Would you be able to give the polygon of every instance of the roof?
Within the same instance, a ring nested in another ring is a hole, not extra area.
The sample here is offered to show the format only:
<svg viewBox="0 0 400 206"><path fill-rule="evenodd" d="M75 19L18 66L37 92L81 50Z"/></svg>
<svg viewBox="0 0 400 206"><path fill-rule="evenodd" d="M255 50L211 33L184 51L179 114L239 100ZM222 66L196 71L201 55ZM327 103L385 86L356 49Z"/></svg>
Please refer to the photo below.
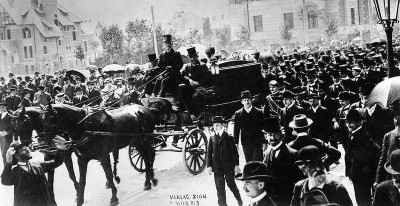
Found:
<svg viewBox="0 0 400 206"><path fill-rule="evenodd" d="M81 24L82 33L87 34L94 34L97 28L100 27L98 28L103 28L103 25L98 21L99 22L88 21L90 22L86 21L82 23Z"/></svg>
<svg viewBox="0 0 400 206"><path fill-rule="evenodd" d="M45 37L51 37L64 36L59 26L54 23L53 14L47 16L42 10L38 8L37 4L33 1L29 0L19 0L13 3L7 0L0 0L0 4L14 21L16 25L35 25L41 34ZM68 26L73 26L77 23L84 22L74 14L70 12L59 4L57 4L56 14L59 21L61 25Z"/></svg>

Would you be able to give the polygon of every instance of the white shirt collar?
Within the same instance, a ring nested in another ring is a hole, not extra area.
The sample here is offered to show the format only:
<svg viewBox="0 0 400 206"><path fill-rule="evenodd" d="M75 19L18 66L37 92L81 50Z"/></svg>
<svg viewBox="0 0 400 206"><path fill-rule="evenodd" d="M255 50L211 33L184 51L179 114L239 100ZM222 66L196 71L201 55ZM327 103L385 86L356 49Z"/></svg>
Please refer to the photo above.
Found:
<svg viewBox="0 0 400 206"><path fill-rule="evenodd" d="M321 183L321 184L311 188L310 184L308 184L308 189L310 190L314 188L317 188L322 189L325 183Z"/></svg>
<svg viewBox="0 0 400 206"><path fill-rule="evenodd" d="M18 162L18 165L21 166L27 166L28 162Z"/></svg>
<svg viewBox="0 0 400 206"><path fill-rule="evenodd" d="M316 108L312 107L311 107L313 110L315 114L317 112L315 111L319 108L319 104Z"/></svg>
<svg viewBox="0 0 400 206"><path fill-rule="evenodd" d="M221 131L215 133L218 134L221 138L222 136L222 135L224 131L225 130L221 130Z"/></svg>
<svg viewBox="0 0 400 206"><path fill-rule="evenodd" d="M294 101L286 108L289 109L292 107L293 107L293 106L295 103L295 101Z"/></svg>
<svg viewBox="0 0 400 206"><path fill-rule="evenodd" d="M250 106L249 109L246 109L244 106L244 110L248 113L250 113L252 108L252 106Z"/></svg>
<svg viewBox="0 0 400 206"><path fill-rule="evenodd" d="M271 145L272 149L276 151L282 144L282 140L278 145L274 146Z"/></svg>
<svg viewBox="0 0 400 206"><path fill-rule="evenodd" d="M266 195L267 194L265 190L264 192L259 195L259 196L252 198L251 198L250 202L258 202L259 201L266 196Z"/></svg>
<svg viewBox="0 0 400 206"><path fill-rule="evenodd" d="M306 132L302 132L297 134L298 138L300 136L307 136L309 134Z"/></svg>
<svg viewBox="0 0 400 206"><path fill-rule="evenodd" d="M353 134L362 128L362 126L359 127L353 131L352 130L352 134Z"/></svg>

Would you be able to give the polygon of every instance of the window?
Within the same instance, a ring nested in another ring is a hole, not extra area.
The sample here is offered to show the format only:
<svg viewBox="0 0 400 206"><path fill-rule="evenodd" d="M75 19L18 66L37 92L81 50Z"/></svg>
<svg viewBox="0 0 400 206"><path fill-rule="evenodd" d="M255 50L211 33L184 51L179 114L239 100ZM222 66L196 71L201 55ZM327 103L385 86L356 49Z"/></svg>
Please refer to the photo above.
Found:
<svg viewBox="0 0 400 206"><path fill-rule="evenodd" d="M43 54L48 54L48 50L47 46L43 46Z"/></svg>
<svg viewBox="0 0 400 206"><path fill-rule="evenodd" d="M259 15L257 16L252 17L254 18L254 20L255 32L261 32L263 31L262 16L263 15Z"/></svg>
<svg viewBox="0 0 400 206"><path fill-rule="evenodd" d="M58 18L57 14L53 14L55 15L53 16L55 25L59 26Z"/></svg>
<svg viewBox="0 0 400 206"><path fill-rule="evenodd" d="M27 59L28 57L28 49L25 45L24 50L24 58Z"/></svg>
<svg viewBox="0 0 400 206"><path fill-rule="evenodd" d="M73 41L76 41L76 31L72 31Z"/></svg>
<svg viewBox="0 0 400 206"><path fill-rule="evenodd" d="M58 45L61 46L61 40L59 38L58 43Z"/></svg>
<svg viewBox="0 0 400 206"><path fill-rule="evenodd" d="M11 56L11 63L15 63L15 59L14 56Z"/></svg>
<svg viewBox="0 0 400 206"><path fill-rule="evenodd" d="M22 30L22 34L24 39L29 38L31 38L31 33L29 28L23 28Z"/></svg>
<svg viewBox="0 0 400 206"><path fill-rule="evenodd" d="M87 42L86 41L82 42L84 43L84 51L87 52L88 50Z"/></svg>
<svg viewBox="0 0 400 206"><path fill-rule="evenodd" d="M312 11L310 13L309 11L308 17L308 21L309 29L313 29L318 27L318 17L316 12Z"/></svg>
<svg viewBox="0 0 400 206"><path fill-rule="evenodd" d="M62 56L60 56L59 59L60 62L64 61L63 60Z"/></svg>
<svg viewBox="0 0 400 206"><path fill-rule="evenodd" d="M288 25L289 29L294 29L293 17L293 13L284 13L284 25Z"/></svg>
<svg viewBox="0 0 400 206"><path fill-rule="evenodd" d="M0 40L4 40L5 38L4 33L2 32L0 32Z"/></svg>
<svg viewBox="0 0 400 206"><path fill-rule="evenodd" d="M11 38L11 32L8 28L7 30L7 39L10 40Z"/></svg>
<svg viewBox="0 0 400 206"><path fill-rule="evenodd" d="M25 72L28 73L30 72L27 70L29 70L29 66L27 65L25 65Z"/></svg>
<svg viewBox="0 0 400 206"><path fill-rule="evenodd" d="M31 46L29 46L29 50L30 58L33 58L33 47Z"/></svg>
<svg viewBox="0 0 400 206"><path fill-rule="evenodd" d="M355 19L355 9L353 8L350 9L351 13L350 11L351 15L351 25L355 25L356 24Z"/></svg>
<svg viewBox="0 0 400 206"><path fill-rule="evenodd" d="M35 71L35 66L33 65L31 65L31 72L34 73Z"/></svg>

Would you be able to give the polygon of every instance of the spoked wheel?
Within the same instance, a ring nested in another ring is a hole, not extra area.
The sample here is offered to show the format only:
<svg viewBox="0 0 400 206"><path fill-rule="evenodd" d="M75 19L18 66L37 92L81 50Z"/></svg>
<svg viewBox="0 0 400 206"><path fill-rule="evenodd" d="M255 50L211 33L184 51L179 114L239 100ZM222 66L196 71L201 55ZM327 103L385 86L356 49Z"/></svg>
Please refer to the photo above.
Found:
<svg viewBox="0 0 400 206"><path fill-rule="evenodd" d="M138 152L134 146L129 145L128 153L131 165L135 168L134 169L138 171L139 172L145 172L145 165L144 160L140 153Z"/></svg>
<svg viewBox="0 0 400 206"><path fill-rule="evenodd" d="M208 146L207 148L208 143L207 138L203 131L199 129L192 129L185 138L184 145L182 151L182 153L183 161L187 170L192 174L196 175L200 173L205 169L206 165L207 152Z"/></svg>

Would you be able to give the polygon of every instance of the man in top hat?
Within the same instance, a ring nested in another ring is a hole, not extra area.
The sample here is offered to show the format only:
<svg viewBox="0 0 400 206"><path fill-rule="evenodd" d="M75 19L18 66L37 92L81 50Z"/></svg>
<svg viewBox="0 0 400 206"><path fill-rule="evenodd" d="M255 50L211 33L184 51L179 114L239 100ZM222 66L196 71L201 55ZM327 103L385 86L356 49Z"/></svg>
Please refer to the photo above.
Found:
<svg viewBox="0 0 400 206"><path fill-rule="evenodd" d="M168 74L163 78L157 81L154 93L157 93L159 97L164 97L167 87L172 88L177 88L180 83L182 79L180 74L180 70L183 66L183 62L181 56L181 54L173 49L173 44L171 35L163 35L163 44L167 50L160 54L160 59L158 63L159 71L162 72L168 69ZM158 87L160 87L159 89L158 91Z"/></svg>
<svg viewBox="0 0 400 206"><path fill-rule="evenodd" d="M345 161L346 171L345 173L353 183L357 205L371 205L371 196L372 198L371 190L375 180L375 176L380 156L380 148L371 138L362 125L362 117L359 111L355 109L350 109L345 118L346 125L350 133L350 137L348 145L345 151Z"/></svg>
<svg viewBox="0 0 400 206"><path fill-rule="evenodd" d="M241 141L246 162L253 161L262 161L262 147L263 139L262 135L263 119L263 115L262 110L252 106L252 100L253 98L248 90L246 90L241 92L241 102L244 107L235 112L234 119L234 132L235 144L238 145L239 141L239 136Z"/></svg>
<svg viewBox="0 0 400 206"><path fill-rule="evenodd" d="M332 134L332 123L328 109L320 105L320 97L316 94L311 94L308 96L308 100L311 106L311 107L307 108L305 111L306 116L311 119L313 123L310 129L309 133L311 137L322 140L327 143L328 143Z"/></svg>
<svg viewBox="0 0 400 206"><path fill-rule="evenodd" d="M17 85L17 82L13 73L9 73L8 77L9 75L9 83L11 83L13 85Z"/></svg>
<svg viewBox="0 0 400 206"><path fill-rule="evenodd" d="M183 84L180 84L179 87L182 100L184 104L190 113L196 116L200 114L205 105L204 104L204 97L199 91L210 85L211 78L211 73L205 64L198 60L198 55L196 51L195 46L187 49L188 53L191 63L186 63L180 71L183 78Z"/></svg>
<svg viewBox="0 0 400 206"><path fill-rule="evenodd" d="M50 94L45 91L45 86L41 85L39 86L38 87L38 91L39 92L35 93L34 98L33 105L38 105L45 106L49 104L50 104L52 98L51 98Z"/></svg>
<svg viewBox="0 0 400 206"><path fill-rule="evenodd" d="M352 201L345 187L341 184L333 180L327 175L324 164L324 160L327 158L326 154L320 152L318 148L314 146L307 146L298 151L298 157L296 163L303 173L307 178L296 183L294 188L293 197L291 202L291 206L295 206L322 205L326 205L329 203L335 203L342 206L353 206Z"/></svg>
<svg viewBox="0 0 400 206"><path fill-rule="evenodd" d="M144 82L147 83L144 89L144 93L145 93L147 97L151 96L154 90L155 82L156 84L156 79L154 79L159 73L157 65L158 64L158 60L156 54L148 54L148 58L149 62L147 64L148 66L146 70L145 69Z"/></svg>
<svg viewBox="0 0 400 206"><path fill-rule="evenodd" d="M358 93L359 91L360 86L361 86L365 83L365 79L361 76L361 68L358 66L354 66L352 69L352 74L353 76L351 86L351 91Z"/></svg>
<svg viewBox="0 0 400 206"><path fill-rule="evenodd" d="M207 56L207 62L206 64L209 69L212 64L211 59L213 56L214 58L215 52L215 48L210 46L208 46L207 48L206 46L205 53Z"/></svg>
<svg viewBox="0 0 400 206"><path fill-rule="evenodd" d="M260 72L261 70L261 76L259 80L257 82L258 87L261 92L262 103L264 104L266 96L267 97L270 93L271 95L270 87L269 85L272 80L277 80L278 78L277 76L271 73L270 72L270 71L267 64L262 64L261 67Z"/></svg>
<svg viewBox="0 0 400 206"><path fill-rule="evenodd" d="M8 186L14 186L14 206L40 205L47 206L56 206L53 190L47 180L45 173L53 170L63 163L65 155L65 151L67 148L65 139L61 138L59 135L53 140L54 147L57 151L54 159L48 161L34 162L29 161L32 157L28 146L29 142L22 142L24 143L16 142L12 143L6 154L6 163L1 178L1 184ZM15 168L12 164L16 164Z"/></svg>
<svg viewBox="0 0 400 206"><path fill-rule="evenodd" d="M317 147L321 152L328 155L328 156L324 163L325 168L329 169L329 166L336 162L340 159L341 155L340 151L329 145L321 140L313 138L314 137L309 136L309 129L313 122L312 120L308 118L303 114L298 115L294 116L293 121L289 123L289 127L293 128L294 134L296 135L296 139L289 143L288 146L296 150L300 150L304 147L312 145Z"/></svg>
<svg viewBox="0 0 400 206"><path fill-rule="evenodd" d="M235 179L242 181L244 185L243 188L247 196L251 198L249 206L276 206L275 202L271 198L267 192L267 188L273 179L274 177L267 175L267 166L262 162L256 161L253 161L246 163L243 169L243 173Z"/></svg>
<svg viewBox="0 0 400 206"><path fill-rule="evenodd" d="M343 91L344 90L341 84L341 81L340 76L338 72L334 71L332 74L333 84L330 85L328 89L329 92L328 95L335 99L338 98L339 93Z"/></svg>
<svg viewBox="0 0 400 206"><path fill-rule="evenodd" d="M289 123L292 121L294 116L300 114L304 114L304 111L305 112L303 108L295 104L294 96L293 92L287 90L283 92L282 96L284 105L285 105L280 111L280 124L284 127L285 137L285 141L286 143L290 142L296 138L292 135L292 129L289 127Z"/></svg>
<svg viewBox="0 0 400 206"><path fill-rule="evenodd" d="M88 92L88 99L90 99L90 103L89 101L88 106L99 106L102 101L101 93L97 87L95 85L96 82L94 81L89 81L87 82Z"/></svg>
<svg viewBox="0 0 400 206"><path fill-rule="evenodd" d="M295 163L297 155L297 151L287 146L283 141L283 136L281 127L279 124L279 119L276 117L265 119L263 132L265 138L269 144L263 153L264 156L263 161L267 166L267 174L273 176L275 178L271 187L268 187L267 192L271 197L277 205L290 205L294 184L298 181L304 177L301 172L298 168Z"/></svg>
<svg viewBox="0 0 400 206"><path fill-rule="evenodd" d="M388 174L390 174L391 178L387 180L380 183L376 188L375 193L372 204L373 206L390 205L400 205L400 149L397 149L390 153L389 160L386 162L384 167Z"/></svg>
<svg viewBox="0 0 400 206"><path fill-rule="evenodd" d="M242 206L243 204L240 194L235 182L235 175L240 173L239 162L239 157L238 153L237 148L235 144L234 138L227 133L224 129L224 124L225 122L222 116L216 116L212 118L213 129L215 133L210 138L208 149L207 165L209 169L209 173L212 174L214 171L214 178L217 191L218 201L218 206L227 206L226 199L225 182L233 193L235 197L238 202L239 206Z"/></svg>
<svg viewBox="0 0 400 206"><path fill-rule="evenodd" d="M340 141L342 144L344 149L346 150L347 146L348 139L349 133L347 127L346 127L344 119L348 112L350 108L350 100L351 98L349 93L345 91L339 94L339 101L340 107L336 112L336 114L332 121L333 122L334 136L333 141L332 139L331 145L337 148L337 141Z"/></svg>
<svg viewBox="0 0 400 206"><path fill-rule="evenodd" d="M88 99L89 100L88 96L84 95L83 93L83 89L80 87L76 87L75 90L75 96L74 96L72 101L73 105L79 107L83 107L83 106L88 104L89 103Z"/></svg>
<svg viewBox="0 0 400 206"><path fill-rule="evenodd" d="M32 93L33 95L33 90L28 88L26 88L21 91L21 96L23 96L22 100L21 98L21 103L19 104L19 108L24 107L30 107L32 106L32 102L30 100Z"/></svg>
<svg viewBox="0 0 400 206"><path fill-rule="evenodd" d="M21 97L17 95L17 86L13 85L9 87L10 93L6 98L5 103L6 103L6 107L8 110L15 111L17 110L19 105L21 101Z"/></svg>

